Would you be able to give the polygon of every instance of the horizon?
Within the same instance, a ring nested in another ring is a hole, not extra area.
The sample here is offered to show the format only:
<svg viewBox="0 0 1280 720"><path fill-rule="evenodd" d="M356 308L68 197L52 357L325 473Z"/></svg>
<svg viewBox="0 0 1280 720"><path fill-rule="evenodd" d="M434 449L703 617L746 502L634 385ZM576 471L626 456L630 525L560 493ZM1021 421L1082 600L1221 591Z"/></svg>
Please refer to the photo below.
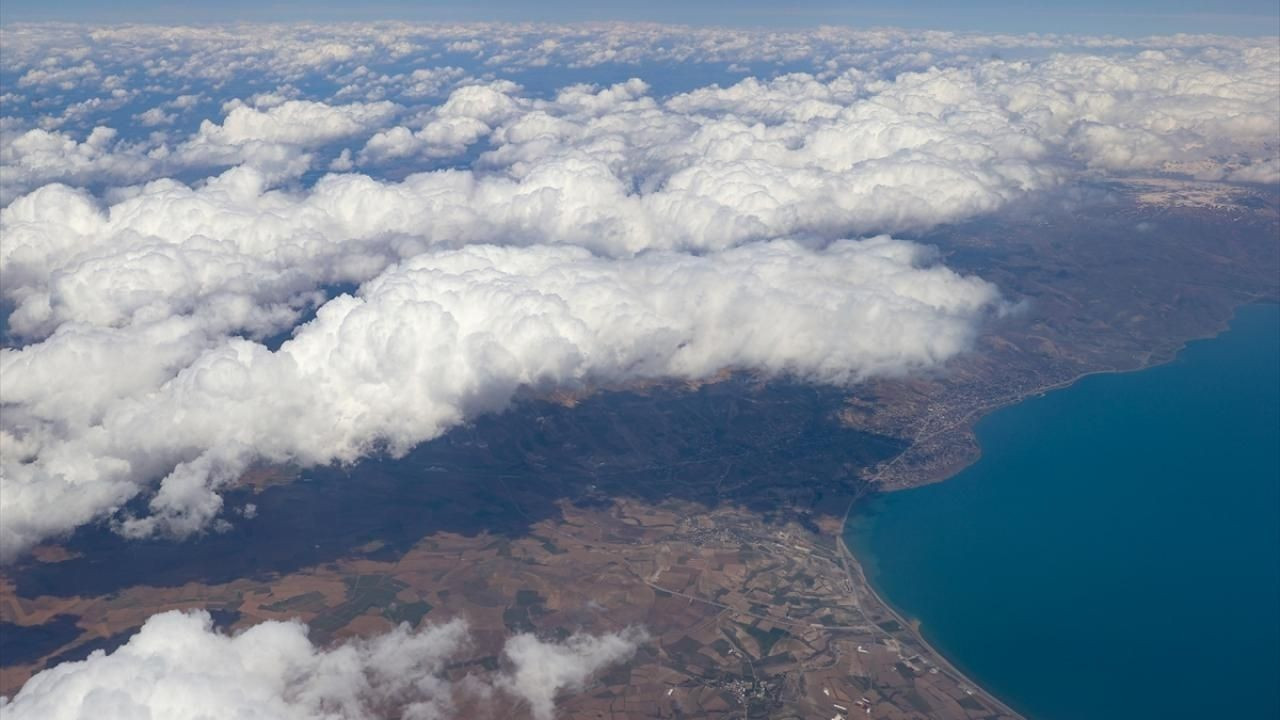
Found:
<svg viewBox="0 0 1280 720"><path fill-rule="evenodd" d="M757 0L736 4L652 2L640 7L619 3L604 3L585 9L567 1L533 6L508 0L486 3L479 7L439 3L420 4L391 0L353 8L332 4L320 6L294 1L254 3L240 0L215 7L177 7L152 0L137 0L105 6L80 0L53 4L24 0L10 0L0 10L0 26L62 22L90 25L148 24L189 26L313 22L321 24L345 22L481 23L542 23L564 25L595 23L633 23L754 30L798 30L829 26L864 29L895 29L984 34L1111 36L1129 38L1176 35L1218 35L1242 37L1280 37L1280 4L1247 0L1218 3L1202 0L1172 4L1149 0L1136 0L1118 5L1100 0L1087 0L1068 9L1051 2L962 6L930 0L892 11L863 2L835 8L817 3L791 3L782 8Z"/></svg>

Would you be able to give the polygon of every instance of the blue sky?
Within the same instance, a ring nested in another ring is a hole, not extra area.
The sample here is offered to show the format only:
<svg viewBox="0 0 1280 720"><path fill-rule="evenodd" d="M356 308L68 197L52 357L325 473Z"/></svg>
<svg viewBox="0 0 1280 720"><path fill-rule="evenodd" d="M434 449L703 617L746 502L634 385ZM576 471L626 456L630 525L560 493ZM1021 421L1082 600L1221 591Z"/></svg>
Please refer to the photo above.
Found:
<svg viewBox="0 0 1280 720"><path fill-rule="evenodd" d="M532 20L560 22L616 19L711 25L798 27L822 24L913 27L992 32L1056 32L1129 35L1208 32L1247 35L1280 35L1280 4L1274 0L1076 0L1067 4L1057 0L982 0L966 3L927 0L912 2L733 0L694 2L675 0L598 0L594 2L493 0L487 2L380 0L365 3L292 0L230 0L214 4L184 4L151 0L121 0L107 4L98 0L5 0L0 11L3 22L35 20L76 20L88 22L194 22L404 19L431 21L500 20Z"/></svg>

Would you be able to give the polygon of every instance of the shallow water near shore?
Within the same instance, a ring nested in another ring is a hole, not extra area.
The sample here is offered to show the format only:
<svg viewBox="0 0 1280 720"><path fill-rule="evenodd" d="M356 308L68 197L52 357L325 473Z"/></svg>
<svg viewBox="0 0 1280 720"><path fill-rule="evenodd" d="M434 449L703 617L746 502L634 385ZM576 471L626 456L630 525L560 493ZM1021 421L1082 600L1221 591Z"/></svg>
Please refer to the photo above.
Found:
<svg viewBox="0 0 1280 720"><path fill-rule="evenodd" d="M878 591L907 617L921 621L925 638L970 677L1023 713L1038 720L1097 720L1149 718L1280 718L1280 305L1242 307L1228 331L1213 339L1193 342L1172 363L1133 373L1090 376L1070 387L995 412L977 425L984 458L944 483L876 497L850 517L846 539Z"/></svg>

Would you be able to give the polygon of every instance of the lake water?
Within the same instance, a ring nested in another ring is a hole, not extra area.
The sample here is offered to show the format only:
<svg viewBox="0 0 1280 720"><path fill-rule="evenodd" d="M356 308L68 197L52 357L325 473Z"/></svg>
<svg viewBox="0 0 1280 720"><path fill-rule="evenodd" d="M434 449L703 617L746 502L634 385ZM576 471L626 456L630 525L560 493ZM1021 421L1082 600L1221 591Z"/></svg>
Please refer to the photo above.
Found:
<svg viewBox="0 0 1280 720"><path fill-rule="evenodd" d="M1229 330L1215 339L1193 342L1170 364L1134 373L1091 376L1068 388L997 411L980 422L977 433L985 455L978 463L944 483L878 497L851 520L847 539L882 595L909 618L918 619L928 640L962 670L1031 719L1068 720L1280 717L1280 305L1254 305L1240 309Z"/></svg>

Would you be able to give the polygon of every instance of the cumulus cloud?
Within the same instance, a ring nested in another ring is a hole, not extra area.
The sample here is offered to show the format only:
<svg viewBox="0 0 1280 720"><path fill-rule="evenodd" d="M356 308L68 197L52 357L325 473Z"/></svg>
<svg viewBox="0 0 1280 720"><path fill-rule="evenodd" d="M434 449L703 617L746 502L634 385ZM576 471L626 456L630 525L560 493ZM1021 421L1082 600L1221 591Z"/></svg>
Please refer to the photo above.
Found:
<svg viewBox="0 0 1280 720"><path fill-rule="evenodd" d="M384 122L395 114L397 107L391 102L361 103L334 106L323 103L301 100L283 100L278 102L262 103L267 109L238 104L232 107L221 124L203 123L197 136L191 142L218 145L241 145L252 142L266 142L303 145L308 145L330 141L353 135Z"/></svg>
<svg viewBox="0 0 1280 720"><path fill-rule="evenodd" d="M0 163L5 171L0 183L0 197L6 200L34 186L53 181L81 184L130 184L190 168L219 168L244 164L258 168L277 180L297 176L310 167L311 158L306 151L355 135L368 135L394 117L401 108L389 102L331 105L319 102L258 97L256 107L236 99L228 104L221 124L204 119L196 133L173 145L162 132L136 141L119 140L116 128L97 126L80 142L70 132L55 132L38 128L0 135ZM146 126L171 124L176 116L156 106L136 116L139 123Z"/></svg>
<svg viewBox="0 0 1280 720"><path fill-rule="evenodd" d="M486 85L470 85L454 91L442 105L429 111L420 130L413 132L402 126L378 133L370 138L361 154L364 161L378 161L419 154L431 157L448 157L459 153L491 132L494 126L516 113L518 108L517 101L510 95L520 89L514 83L502 81Z"/></svg>
<svg viewBox="0 0 1280 720"><path fill-rule="evenodd" d="M469 77L467 71L453 66L416 68L410 72L379 72L362 65L351 72L337 76L334 81L343 85L334 95L335 98L362 98L367 101L381 100L391 96L406 102L438 97L447 89L460 84Z"/></svg>
<svg viewBox="0 0 1280 720"><path fill-rule="evenodd" d="M62 90L70 90L84 82L97 80L102 74L92 60L69 66L60 66L56 58L47 58L38 66L26 71L18 80L18 87L25 87L35 85L53 85Z"/></svg>
<svg viewBox="0 0 1280 720"><path fill-rule="evenodd" d="M1230 181L1241 182L1246 182L1275 185L1280 183L1280 150L1276 150L1273 157L1257 160L1243 166L1230 169L1226 172L1225 179Z"/></svg>
<svg viewBox="0 0 1280 720"><path fill-rule="evenodd" d="M95 520L133 536L198 533L222 512L219 490L252 460L304 463L351 462L374 451L400 452L480 413L502 410L518 388L710 375L726 367L835 383L936 367L966 347L982 320L1005 307L993 286L946 270L924 247L882 236L972 217L1083 176L1166 173L1243 182L1276 182L1280 45L1271 41L1186 38L1134 41L823 30L781 34L634 26L505 28L389 24L165 31L167 52L155 51L156 28L6 27L5 71L30 78L20 91L45 94L90 71L173 99L138 109L140 120L166 122L198 105L223 103L223 118L130 140L103 124L77 133L34 128L26 118L0 123L3 172L0 262L12 347L0 352L1 558ZM498 76L506 68L650 61L788 62L813 59L813 72L757 76L662 97L640 78L602 87L574 83L543 94ZM228 99L222 86L284 56L259 92ZM495 74L472 77L452 63L478 51ZM999 47L1037 48L1039 56L1015 61L988 57ZM304 94L317 72L339 89L327 98ZM118 510L141 495L151 508L142 517L121 517ZM218 168L221 174L191 181L195 168ZM417 57L432 57L432 68L404 69ZM353 285L360 291L331 298L333 287ZM265 339L292 330L278 348Z"/></svg>
<svg viewBox="0 0 1280 720"><path fill-rule="evenodd" d="M135 119L141 124L149 127L172 124L177 116L172 113L166 113L162 107L154 107L135 116Z"/></svg>
<svg viewBox="0 0 1280 720"><path fill-rule="evenodd" d="M0 200L9 200L18 193L31 187L55 179L76 183L111 182L125 184L146 178L154 172L156 164L145 143L127 143L117 140L117 130L104 126L93 128L81 141L71 133L34 128L23 131L15 128L0 132Z"/></svg>
<svg viewBox="0 0 1280 720"><path fill-rule="evenodd" d="M604 259L582 248L469 246L457 250L419 254L368 281L357 295L331 299L275 353L247 339L220 340L226 328L197 313L174 318L171 309L138 314L122 328L95 328L65 323L49 339L0 354L0 375L10 407L0 438L5 444L3 549L9 556L40 540L111 512L155 477L165 476L147 517L123 521L126 534L188 534L204 527L222 508L216 491L255 458L311 464L354 460L380 446L399 454L478 413L501 409L521 386L545 387L666 377L705 377L729 366L835 383L936 365L966 348L981 317L1002 307L995 287L937 265L924 247L883 237L862 241L841 241L817 251L789 241L754 244L714 254L650 253L625 260ZM76 364L82 382L64 386L53 379ZM165 350L140 363L131 350L151 346Z"/></svg>
<svg viewBox="0 0 1280 720"><path fill-rule="evenodd" d="M277 178L295 177L310 168L311 157L303 151L355 135L366 134L383 125L399 111L400 107L388 101L339 105L303 100L286 100L280 97L257 98L258 107L236 102L231 103L221 124L204 121L197 132L174 150L171 161L179 166L226 166L244 164L261 169Z"/></svg>
<svg viewBox="0 0 1280 720"><path fill-rule="evenodd" d="M389 126L405 107L386 100L340 104L267 93L247 103L231 101L220 124L207 119L185 142L77 143L71 136L32 131L0 147L0 158L10 171L6 184L21 189L52 180L126 182L154 177L180 167L215 167L249 162L280 179L298 176L311 166L305 150L349 137L361 141L358 163L374 174L380 165L409 158L453 158L484 139L493 147L475 168L518 179L556 159L601 161L630 190L660 190L698 214L729 203L723 194L752 193L766 236L842 226L845 232L917 227L996 209L1013 197L1051 186L1082 169L1108 173L1183 173L1210 180L1228 177L1234 166L1262 165L1275 158L1280 88L1280 49L1266 45L1185 50L1167 47L1120 55L1056 54L1037 60L946 63L891 73L862 67L743 81L729 87L710 86L659 101L639 79L608 88L566 87L550 100L531 96L508 80L464 83L438 105L417 108L401 125ZM450 67L422 73L431 90L456 78ZM153 107L138 116L157 123L172 117ZM1254 169L1243 177L1270 177Z"/></svg>
<svg viewBox="0 0 1280 720"><path fill-rule="evenodd" d="M525 24L473 23L466 24L381 22L318 25L313 23L186 27L131 25L97 27L62 24L7 24L0 32L6 51L0 65L8 74L27 78L25 87L47 91L91 81L104 72L111 77L141 77L151 84L177 87L191 83L218 86L232 79L295 83L309 77L350 78L360 73L378 78L404 76L404 67L438 66L443 58L454 65L479 66L497 73L549 67L590 68L602 65L701 64L733 66L733 72L784 65L816 72L839 72L852 66L889 76L905 71L970 64L975 59L1004 53L1042 56L1052 52L1134 53L1153 47L1179 50L1273 48L1275 43L1265 39L1196 35L1144 38L1070 36L1047 33L1015 35L837 27L782 30L667 26L643 23Z"/></svg>
<svg viewBox="0 0 1280 720"><path fill-rule="evenodd" d="M0 714L13 720L119 720L233 718L363 720L386 716L387 711L407 720L441 720L458 717L459 705L480 706L497 693L528 704L536 720L550 720L559 693L578 690L600 669L629 660L647 636L637 628L597 636L575 634L561 643L545 642L527 633L510 638L504 647L507 668L488 675L451 676L448 665L468 658L472 642L465 621L457 620L413 630L404 624L385 634L356 640L327 649L313 646L302 623L267 621L230 636L214 629L208 613L172 611L152 616L126 644L109 654L97 650L84 661L63 663L33 676L12 700L0 705Z"/></svg>
<svg viewBox="0 0 1280 720"><path fill-rule="evenodd" d="M531 634L521 634L509 640L504 647L504 655L514 664L514 671L497 679L497 686L528 702L533 716L538 720L549 720L553 717L556 695L565 690L579 690L600 668L625 661L634 655L637 645L646 639L642 631L631 629L623 632L597 636L575 634L562 643L544 643Z"/></svg>

